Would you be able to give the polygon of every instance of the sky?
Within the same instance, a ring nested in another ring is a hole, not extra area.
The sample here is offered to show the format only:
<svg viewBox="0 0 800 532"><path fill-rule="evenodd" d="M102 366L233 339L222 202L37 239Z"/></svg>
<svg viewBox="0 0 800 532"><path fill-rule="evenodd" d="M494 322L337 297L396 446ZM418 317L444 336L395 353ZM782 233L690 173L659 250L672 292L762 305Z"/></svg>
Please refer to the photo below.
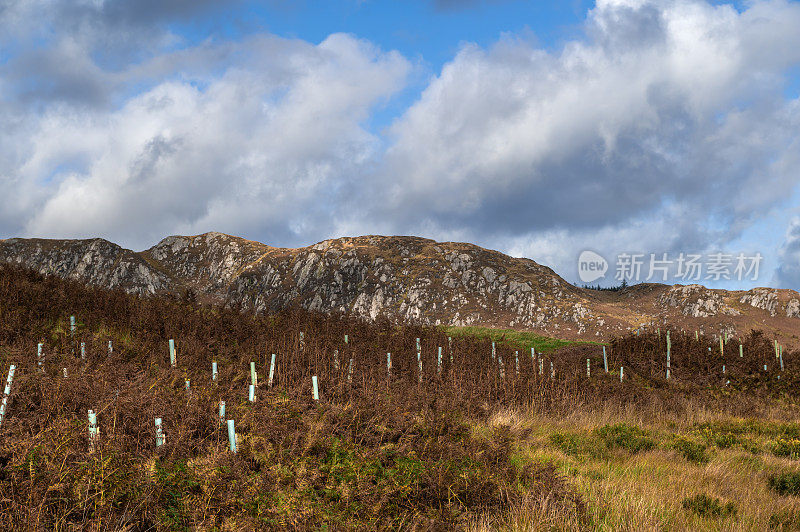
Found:
<svg viewBox="0 0 800 532"><path fill-rule="evenodd" d="M765 286L800 288L800 1L617 0L542 2L514 0L271 0L267 1L175 0L0 0L0 237L103 238L140 251L169 235L219 231L277 246L300 247L328 238L374 234L417 235L443 241L466 241L549 265L570 282L589 282L578 261L583 251L605 263L605 275L591 282L606 285L649 280L737 289ZM692 256L703 268L687 271L683 260ZM639 260L643 272L635 277L629 265ZM746 275L735 267L749 259Z"/></svg>

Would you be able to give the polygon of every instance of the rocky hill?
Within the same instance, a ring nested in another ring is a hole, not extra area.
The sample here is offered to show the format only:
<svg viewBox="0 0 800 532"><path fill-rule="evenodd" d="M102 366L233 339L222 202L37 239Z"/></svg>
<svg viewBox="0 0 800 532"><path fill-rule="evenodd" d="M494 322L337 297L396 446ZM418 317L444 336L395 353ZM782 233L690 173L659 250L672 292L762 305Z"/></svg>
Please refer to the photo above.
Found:
<svg viewBox="0 0 800 532"><path fill-rule="evenodd" d="M102 239L76 240L10 239L0 241L0 261L27 266L44 273L141 294L192 293L205 302L234 305L262 312L293 305L321 311L351 312L370 319L385 316L393 320L464 326L479 325L528 329L565 338L600 338L641 326L670 323L711 333L723 331L746 333L750 328L766 329L789 345L797 345L800 328L800 296L796 291L759 288L748 291L711 290L699 285L673 286L654 284L637 285L618 292L602 292L574 287L550 269L528 259L516 258L465 243L442 243L415 237L368 236L327 240L305 248L279 248L218 233L194 236L170 236L146 251L134 252Z"/></svg>

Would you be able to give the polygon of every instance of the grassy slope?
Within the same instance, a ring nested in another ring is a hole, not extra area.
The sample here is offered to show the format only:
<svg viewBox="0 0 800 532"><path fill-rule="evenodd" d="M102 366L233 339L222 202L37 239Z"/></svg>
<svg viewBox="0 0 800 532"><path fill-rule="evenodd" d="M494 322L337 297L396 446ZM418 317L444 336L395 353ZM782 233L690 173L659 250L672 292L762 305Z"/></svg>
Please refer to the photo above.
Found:
<svg viewBox="0 0 800 532"><path fill-rule="evenodd" d="M448 327L444 328L447 334L454 336L470 336L478 338L489 338L494 341L499 342L510 342L516 344L526 351L533 347L537 353L549 353L564 347L575 345L587 344L596 345L604 345L599 342L580 341L580 342L565 340L539 335L535 333L527 331L519 331L511 329L504 329L472 326L470 327Z"/></svg>
<svg viewBox="0 0 800 532"><path fill-rule="evenodd" d="M513 434L515 452L511 459L519 465L553 464L578 490L588 504L588 519L581 523L574 514L552 511L537 506L509 511L501 520L489 517L474 524L476 530L503 528L514 530L582 529L613 530L669 529L680 530L800 530L800 484L793 493L778 493L770 487L770 478L800 474L800 425L787 420L788 405L778 400L760 416L742 417L714 411L699 403L691 406L681 415L628 407L624 409L596 409L589 405L566 416L549 416L511 409L496 413L486 424L474 424L474 433L489 440L500 426ZM509 342L542 354L578 344L602 344L594 342L575 342L538 335L530 332L480 327L450 327L445 329L450 336L464 335Z"/></svg>
<svg viewBox="0 0 800 532"><path fill-rule="evenodd" d="M731 530L800 529L799 497L770 489L770 476L800 472L800 435L795 396L732 395L739 392L632 378L623 386L612 376L593 376L591 393L555 410L490 406L485 415L467 415L451 407L427 410L424 405L451 385L417 397L403 385L384 395L310 405L307 389L268 390L262 385L256 405L245 400L250 353L248 321L230 314L204 318L183 305L153 303L152 314L125 307L117 297L134 319L111 319L119 313L94 307L94 320L79 321L79 336L92 346L88 367L71 355L66 308L48 314L55 303L47 302L31 331L0 349L0 363L21 362L0 448L0 518L17 528L117 527L166 529L294 529L465 526L478 530L571 530ZM207 382L206 345L217 336L204 330L226 319L225 334L243 345L217 354L222 370L219 387L227 386L228 418L235 418L241 438L238 456L227 453L224 432L212 424L218 393ZM490 329L447 329L447 334L496 338L547 353L572 343L531 334ZM177 370L167 370L162 335L134 325L164 319L164 330L185 329ZM85 407L99 407L103 441L98 453L86 453ZM330 321L305 336L311 345L330 326L336 339L357 324ZM152 417L164 416L168 440L162 450L153 449ZM40 338L48 345L47 377L39 376L33 354ZM417 334L433 346L443 338L425 330L406 332L408 346ZM310 324L287 321L271 332L284 333ZM33 321L20 319L4 333L11 338ZM5 323L13 318L13 298L0 307ZM729 406L740 399L750 402L746 415ZM192 377L194 394L187 399L182 377ZM587 506L565 504L574 489ZM103 352L106 340L113 339L116 353L111 359ZM62 298L69 302L88 295L77 289ZM666 399L641 400L660 390ZM61 366L69 366L69 379L60 378ZM547 473L554 466L567 483ZM88 377L101 378L103 394ZM365 327L360 336L382 337ZM121 391L119 413L112 393ZM38 298L25 296L23 309ZM152 333L155 344L142 343Z"/></svg>
<svg viewBox="0 0 800 532"><path fill-rule="evenodd" d="M600 530L796 530L800 529L800 490L790 494L780 494L770 487L770 477L800 473L797 452L800 448L799 424L772 419L744 419L701 411L694 416L682 418L674 416L643 416L644 412L579 412L561 419L508 411L496 414L487 425L475 425L475 432L491 438L488 427L506 426L515 437L513 460L520 464L555 464L587 500L590 528ZM541 525L542 510L535 508L508 512L504 521L509 530L548 529ZM557 515L558 529L579 529L579 522L572 516Z"/></svg>

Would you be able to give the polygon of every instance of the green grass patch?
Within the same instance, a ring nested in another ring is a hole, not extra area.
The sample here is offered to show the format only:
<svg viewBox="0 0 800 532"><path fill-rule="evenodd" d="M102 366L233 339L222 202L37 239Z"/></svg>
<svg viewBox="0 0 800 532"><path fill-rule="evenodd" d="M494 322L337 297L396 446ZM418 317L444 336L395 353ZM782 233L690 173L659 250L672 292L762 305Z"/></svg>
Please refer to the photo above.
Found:
<svg viewBox="0 0 800 532"><path fill-rule="evenodd" d="M540 335L532 332L504 329L484 327L452 327L444 327L446 334L453 336L469 336L479 338L487 338L497 342L509 342L517 345L523 349L528 350L532 347L538 353L546 353L554 351L566 346L583 344L604 345L598 342L564 340Z"/></svg>
<svg viewBox="0 0 800 532"><path fill-rule="evenodd" d="M567 432L555 432L549 435L549 442L560 450L565 454L573 457L586 456L594 458L602 458L606 457L607 453L606 447L597 438L590 435L585 435Z"/></svg>
<svg viewBox="0 0 800 532"><path fill-rule="evenodd" d="M771 529L790 530L800 530L800 513L794 509L788 508L775 513L770 516L768 523Z"/></svg>
<svg viewBox="0 0 800 532"><path fill-rule="evenodd" d="M377 461L367 459L359 455L354 445L349 445L336 437L320 465L320 471L336 483L355 483L361 478L382 478L383 470Z"/></svg>
<svg viewBox="0 0 800 532"><path fill-rule="evenodd" d="M576 434L570 433L556 432L549 435L549 442L552 444L564 453L571 456L578 456L584 453L586 446L583 438Z"/></svg>
<svg viewBox="0 0 800 532"><path fill-rule="evenodd" d="M161 517L162 523L171 530L189 530L190 524L190 519L184 504L184 497L191 493L198 493L201 485L187 465L186 460L178 460L174 462L168 462L156 461L155 466L155 478L160 491L163 511Z"/></svg>
<svg viewBox="0 0 800 532"><path fill-rule="evenodd" d="M781 423L764 421L750 418L745 419L716 420L697 424L695 428L699 431L717 435L729 434L736 435L754 435L770 437L774 437L779 436L790 439L796 439L800 438L800 424L796 423Z"/></svg>

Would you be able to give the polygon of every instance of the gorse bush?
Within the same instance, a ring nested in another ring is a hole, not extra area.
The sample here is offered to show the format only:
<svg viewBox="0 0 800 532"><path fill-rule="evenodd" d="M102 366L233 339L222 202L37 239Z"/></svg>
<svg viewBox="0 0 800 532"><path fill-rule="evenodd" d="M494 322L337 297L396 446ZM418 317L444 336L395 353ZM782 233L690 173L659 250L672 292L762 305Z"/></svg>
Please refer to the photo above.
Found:
<svg viewBox="0 0 800 532"><path fill-rule="evenodd" d="M771 489L781 495L789 495L796 496L800 495L800 472L793 471L791 472L785 472L775 475L771 475L768 479L768 484Z"/></svg>
<svg viewBox="0 0 800 532"><path fill-rule="evenodd" d="M603 426L596 430L597 437L610 449L620 448L632 453L636 453L653 449L655 447L655 443L650 437L648 432L639 427L623 423Z"/></svg>
<svg viewBox="0 0 800 532"><path fill-rule="evenodd" d="M549 442L565 454L575 457L586 456L597 459L609 457L609 453L608 449L602 441L597 438L595 434L582 434L566 432L554 432L548 436Z"/></svg>
<svg viewBox="0 0 800 532"><path fill-rule="evenodd" d="M797 460L800 459L800 439L780 437L773 442L770 450L775 456L786 457Z"/></svg>
<svg viewBox="0 0 800 532"><path fill-rule="evenodd" d="M709 426L704 426L699 430L700 437L704 439L707 445L715 446L721 449L726 449L740 443L740 439L738 434L729 431L721 430L716 430Z"/></svg>
<svg viewBox="0 0 800 532"><path fill-rule="evenodd" d="M585 440L581 435L570 433L560 432L556 432L549 435L549 441L567 455L577 456L587 451L587 445Z"/></svg>
<svg viewBox="0 0 800 532"><path fill-rule="evenodd" d="M734 516L738 513L736 506L732 501L724 502L717 498L704 494L700 494L693 497L685 498L682 503L683 508L705 518Z"/></svg>
<svg viewBox="0 0 800 532"><path fill-rule="evenodd" d="M709 457L706 451L706 446L683 437L678 437L673 444L673 448L679 452L686 460L699 464L704 464L709 461Z"/></svg>

